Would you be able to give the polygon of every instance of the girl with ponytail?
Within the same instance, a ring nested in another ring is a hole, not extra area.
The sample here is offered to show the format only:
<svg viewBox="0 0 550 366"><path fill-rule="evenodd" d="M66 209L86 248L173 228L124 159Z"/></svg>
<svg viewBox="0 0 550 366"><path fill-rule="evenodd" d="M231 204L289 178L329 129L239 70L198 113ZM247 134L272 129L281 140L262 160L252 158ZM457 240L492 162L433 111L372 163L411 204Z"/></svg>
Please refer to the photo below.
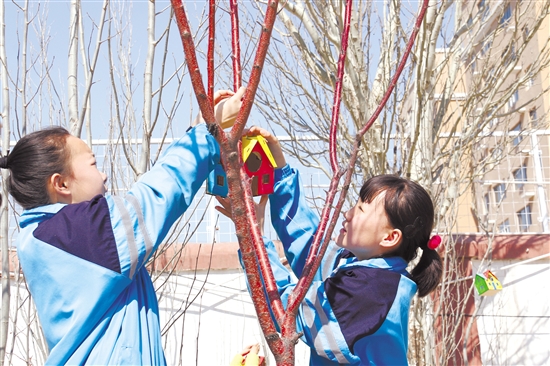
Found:
<svg viewBox="0 0 550 366"><path fill-rule="evenodd" d="M187 209L203 182L220 158L219 145L210 131L215 131L201 122L167 147L152 168L142 176L125 195L107 195L107 176L98 169L94 153L86 143L59 126L33 132L21 138L8 155L0 158L0 168L9 170L8 191L23 209L19 219L20 230L15 244L24 275L35 305L48 349L47 365L166 365L161 336L159 309L154 287L146 266L174 223ZM232 127L240 108L245 87L236 92L224 91L215 93L216 109L217 127Z"/></svg>
<svg viewBox="0 0 550 366"><path fill-rule="evenodd" d="M344 214L343 224L336 241L331 242L297 315L297 333L303 332L302 340L311 348L310 365L338 365L343 364L366 365L407 365L408 317L411 300L416 293L421 297L428 295L440 282L442 271L442 261L436 249L442 239L438 236L431 236L434 220L434 207L429 194L418 183L393 175L381 175L369 179L362 187L357 204ZM280 295L284 306L302 271L320 219L305 201L304 187L296 170L287 165L277 138L259 127L252 127L247 135L262 135L267 140L278 167L275 171L274 193L269 196L272 224L282 244L291 270L282 265L274 245L270 240L264 239ZM266 202L263 198L257 206L257 218L262 228ZM231 209L226 199L220 199L218 210L231 217ZM410 273L406 269L419 254L420 258Z"/></svg>

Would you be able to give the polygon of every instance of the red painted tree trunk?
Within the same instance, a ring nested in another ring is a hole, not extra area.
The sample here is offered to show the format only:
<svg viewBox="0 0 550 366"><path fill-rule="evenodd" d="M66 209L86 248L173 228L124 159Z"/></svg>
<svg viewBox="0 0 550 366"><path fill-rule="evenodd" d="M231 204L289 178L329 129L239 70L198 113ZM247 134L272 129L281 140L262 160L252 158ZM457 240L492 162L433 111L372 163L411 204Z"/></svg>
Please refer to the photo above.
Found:
<svg viewBox="0 0 550 366"><path fill-rule="evenodd" d="M289 299L286 310L282 305L256 218L249 179L243 167L240 150L240 138L249 116L260 79L270 40L277 12L278 0L269 0L254 62L241 109L230 133L226 134L215 122L212 100L213 84L213 57L214 29L210 30L208 61L208 95L205 93L188 22L181 0L171 0L180 33L193 87L202 115L219 144L224 166L226 170L233 217L253 302L265 337L278 365L294 365L294 346L300 335L296 334L296 318L297 312L323 256L335 226L346 196L362 138L383 109L403 69L427 9L428 0L424 0L405 52L397 70L383 99L372 116L357 134L350 160L345 169L340 169L336 156L336 137L338 130L338 119L341 100L342 84L352 8L353 4L352 0L346 0L346 10L332 114L329 149L331 166L334 175L329 188L319 227L317 231L301 277ZM241 72L237 0L230 0L232 32L234 90L241 86ZM335 208L332 209L334 200L337 196L340 179L345 175L344 184ZM214 21L213 1L210 0L210 26L213 27ZM280 328L280 334L270 313L271 309Z"/></svg>

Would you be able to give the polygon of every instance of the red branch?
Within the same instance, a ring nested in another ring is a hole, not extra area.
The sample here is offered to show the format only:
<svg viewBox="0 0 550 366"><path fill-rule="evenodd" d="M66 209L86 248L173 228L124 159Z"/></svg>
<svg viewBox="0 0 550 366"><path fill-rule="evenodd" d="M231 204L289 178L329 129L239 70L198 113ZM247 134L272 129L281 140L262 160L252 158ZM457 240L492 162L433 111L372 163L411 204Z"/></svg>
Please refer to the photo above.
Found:
<svg viewBox="0 0 550 366"><path fill-rule="evenodd" d="M203 117L207 124L215 124L216 122L212 104L204 89L202 78L198 65L195 48L186 14L181 0L172 0L172 5L182 41L192 85Z"/></svg>
<svg viewBox="0 0 550 366"><path fill-rule="evenodd" d="M240 46L239 29L238 6L237 0L230 0L231 27L232 43L233 76L234 90L236 91L242 84L242 73L240 59Z"/></svg>
<svg viewBox="0 0 550 366"><path fill-rule="evenodd" d="M278 4L278 0L269 0L268 3L263 25L254 62L242 105L238 115L234 126L231 131L232 136L241 136L245 125L250 113L259 83L271 37L271 34L277 13Z"/></svg>
<svg viewBox="0 0 550 366"><path fill-rule="evenodd" d="M211 102L212 108L214 107L214 56L215 34L215 18L216 4L215 0L209 0L209 31L208 48L207 55L208 63L207 61L208 83L208 96Z"/></svg>
<svg viewBox="0 0 550 366"><path fill-rule="evenodd" d="M278 4L278 0L270 0L268 4L268 8L266 12L259 43L250 78L244 97L243 103L231 132L231 138L240 139L242 132L250 113L255 95L260 81L261 73L270 41L271 33L276 17L276 13ZM256 231L257 225L255 215L250 215L249 212L256 212L251 198L249 203L251 204L250 211L246 211L244 217L248 222L249 228L253 228L251 235L253 235L256 254L263 277L267 293L270 298L272 309L275 314L275 316L279 321L284 315L284 310L282 306L265 247L262 239L259 230ZM232 207L238 203L230 193Z"/></svg>
<svg viewBox="0 0 550 366"><path fill-rule="evenodd" d="M252 299L267 341L279 365L292 364L294 359L294 342L289 342L279 337L270 314L270 309L264 296L264 287L271 304L271 309L279 320L284 316L284 312L263 241L258 227L250 185L250 181L244 169L240 156L240 141L243 129L249 116L264 64L271 33L276 16L278 0L270 0L268 6L250 79L237 119L229 137L219 127L214 135L219 143L222 159L226 170L229 193L237 235L244 264L252 293ZM203 116L209 125L216 124L212 106L208 103L197 62L195 50L187 18L181 0L172 0L172 4L179 29L189 70L193 87ZM261 269L261 276L257 268ZM262 278L264 283L262 287Z"/></svg>
<svg viewBox="0 0 550 366"><path fill-rule="evenodd" d="M358 133L357 136L362 137L367 131L378 117L391 95L404 68L413 46L428 7L429 2L428 0L424 0L410 37L405 51L387 90L377 108L369 120Z"/></svg>
<svg viewBox="0 0 550 366"><path fill-rule="evenodd" d="M346 56L347 51L352 9L353 4L352 0L346 0L346 6L344 23L344 27L341 39L341 48L338 63L337 77L334 94L329 143L330 162L332 168L333 174L337 173L339 169L338 167L336 143L338 129L340 108L342 95L342 86L343 82Z"/></svg>

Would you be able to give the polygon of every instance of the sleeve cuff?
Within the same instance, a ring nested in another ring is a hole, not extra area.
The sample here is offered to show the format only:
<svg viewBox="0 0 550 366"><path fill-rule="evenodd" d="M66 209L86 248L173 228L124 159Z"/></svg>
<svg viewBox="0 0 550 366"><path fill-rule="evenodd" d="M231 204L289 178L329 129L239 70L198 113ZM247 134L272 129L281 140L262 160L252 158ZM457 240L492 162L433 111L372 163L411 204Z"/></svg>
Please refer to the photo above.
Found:
<svg viewBox="0 0 550 366"><path fill-rule="evenodd" d="M291 168L288 163L285 166L279 169L275 169L274 172L274 181L275 183L280 181L287 177L288 177L294 174L294 169Z"/></svg>

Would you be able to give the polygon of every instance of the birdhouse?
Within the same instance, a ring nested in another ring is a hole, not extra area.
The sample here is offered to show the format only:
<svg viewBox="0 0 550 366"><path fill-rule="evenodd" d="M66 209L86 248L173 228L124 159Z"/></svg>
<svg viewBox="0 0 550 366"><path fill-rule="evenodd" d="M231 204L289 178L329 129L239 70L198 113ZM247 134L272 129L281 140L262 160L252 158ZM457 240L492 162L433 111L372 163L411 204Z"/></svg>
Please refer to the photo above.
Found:
<svg viewBox="0 0 550 366"><path fill-rule="evenodd" d="M274 170L277 166L266 141L264 137L259 135L251 137L247 136L242 137L242 157L245 170L251 179L251 187L253 196L263 195L273 193L274 179Z"/></svg>
<svg viewBox="0 0 550 366"><path fill-rule="evenodd" d="M490 296L495 295L498 291L502 290L502 285L498 279L491 271L487 270L481 274L476 274L474 283L477 290L480 296Z"/></svg>
<svg viewBox="0 0 550 366"><path fill-rule="evenodd" d="M222 162L218 162L210 173L207 178L206 193L212 195L220 196L225 198L228 194L227 176L221 163Z"/></svg>

